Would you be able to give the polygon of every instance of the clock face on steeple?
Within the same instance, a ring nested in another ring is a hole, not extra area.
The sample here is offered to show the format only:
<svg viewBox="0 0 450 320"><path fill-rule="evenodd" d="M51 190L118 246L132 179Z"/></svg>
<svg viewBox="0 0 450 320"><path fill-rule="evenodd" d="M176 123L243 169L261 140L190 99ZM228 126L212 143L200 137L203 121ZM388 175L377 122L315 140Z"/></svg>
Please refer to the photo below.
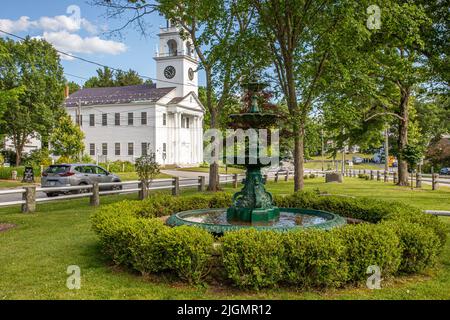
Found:
<svg viewBox="0 0 450 320"><path fill-rule="evenodd" d="M164 70L164 75L167 79L171 79L175 76L176 72L175 68L172 66L171 65L167 66Z"/></svg>
<svg viewBox="0 0 450 320"><path fill-rule="evenodd" d="M191 79L191 82L194 78L194 70L191 68L189 68L188 71L188 77L190 81Z"/></svg>

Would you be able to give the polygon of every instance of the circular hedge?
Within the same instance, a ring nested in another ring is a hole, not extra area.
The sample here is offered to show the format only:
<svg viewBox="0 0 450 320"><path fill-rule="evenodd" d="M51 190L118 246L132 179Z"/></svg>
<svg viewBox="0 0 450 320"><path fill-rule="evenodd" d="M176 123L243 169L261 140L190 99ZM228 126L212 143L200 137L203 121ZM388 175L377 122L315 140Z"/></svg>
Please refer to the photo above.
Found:
<svg viewBox="0 0 450 320"><path fill-rule="evenodd" d="M143 201L124 201L105 206L96 211L91 218L93 229L99 237L104 252L117 264L123 265L145 274L169 271L177 274L179 278L191 283L205 282L212 268L220 270L215 275L223 275L235 285L244 288L259 288L285 284L300 287L338 287L348 283L365 281L367 268L372 265L380 267L383 278L399 274L419 272L435 263L446 240L447 231L445 225L436 217L422 213L419 209L400 203L360 198L325 197L309 192L301 192L286 196L273 198L278 207L311 209L333 212L342 216L362 220L367 223L348 225L328 231L308 229L283 232L249 229L226 232L223 236L216 238L205 230L190 226L170 227L165 225L160 217L183 211L208 208L222 208L231 205L231 195L226 193L177 197L161 194L153 195Z"/></svg>

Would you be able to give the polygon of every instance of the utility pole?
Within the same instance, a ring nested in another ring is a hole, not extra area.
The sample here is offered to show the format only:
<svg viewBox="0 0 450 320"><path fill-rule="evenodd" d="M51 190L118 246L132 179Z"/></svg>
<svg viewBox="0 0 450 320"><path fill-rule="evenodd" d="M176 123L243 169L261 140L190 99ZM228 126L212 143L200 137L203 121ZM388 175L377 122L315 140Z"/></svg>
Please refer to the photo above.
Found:
<svg viewBox="0 0 450 320"><path fill-rule="evenodd" d="M384 145L385 153L385 171L388 172L389 172L389 140L388 142L389 134L389 127L387 123L386 122L385 131L385 141Z"/></svg>
<svg viewBox="0 0 450 320"><path fill-rule="evenodd" d="M79 100L77 105L76 114L76 121L80 130L82 130L82 123L81 106L81 100ZM83 156L81 151L80 152L79 157L80 163Z"/></svg>

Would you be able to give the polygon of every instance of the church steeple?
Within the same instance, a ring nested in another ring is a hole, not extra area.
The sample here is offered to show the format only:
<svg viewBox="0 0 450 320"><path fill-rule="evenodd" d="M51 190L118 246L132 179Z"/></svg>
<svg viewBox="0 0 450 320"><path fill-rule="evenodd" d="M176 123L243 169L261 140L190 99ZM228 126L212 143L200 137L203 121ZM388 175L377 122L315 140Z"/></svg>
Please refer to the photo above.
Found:
<svg viewBox="0 0 450 320"><path fill-rule="evenodd" d="M189 37L181 37L180 33L183 29L167 20L166 28L160 28L159 39L159 47L154 58L157 64L157 88L172 87L176 87L176 95L180 97L184 96L192 91L198 94L198 71L197 73L198 63L197 58L191 41Z"/></svg>

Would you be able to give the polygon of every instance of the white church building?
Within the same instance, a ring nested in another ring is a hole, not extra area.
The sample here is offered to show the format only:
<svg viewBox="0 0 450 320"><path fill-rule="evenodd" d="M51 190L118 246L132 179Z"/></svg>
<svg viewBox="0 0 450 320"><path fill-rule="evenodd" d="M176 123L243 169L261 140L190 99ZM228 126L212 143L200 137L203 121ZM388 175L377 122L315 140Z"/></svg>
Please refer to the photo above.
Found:
<svg viewBox="0 0 450 320"><path fill-rule="evenodd" d="M159 39L159 47L154 58L157 69L157 80L155 84L104 88L84 88L70 95L65 101L66 109L85 134L85 152L95 159L113 161L118 160L134 162L136 158L151 152L155 153L157 162L161 164L172 164L180 166L195 166L203 161L203 126L204 108L198 98L198 62L190 41L182 39L178 28L170 25L166 28L160 28Z"/></svg>

